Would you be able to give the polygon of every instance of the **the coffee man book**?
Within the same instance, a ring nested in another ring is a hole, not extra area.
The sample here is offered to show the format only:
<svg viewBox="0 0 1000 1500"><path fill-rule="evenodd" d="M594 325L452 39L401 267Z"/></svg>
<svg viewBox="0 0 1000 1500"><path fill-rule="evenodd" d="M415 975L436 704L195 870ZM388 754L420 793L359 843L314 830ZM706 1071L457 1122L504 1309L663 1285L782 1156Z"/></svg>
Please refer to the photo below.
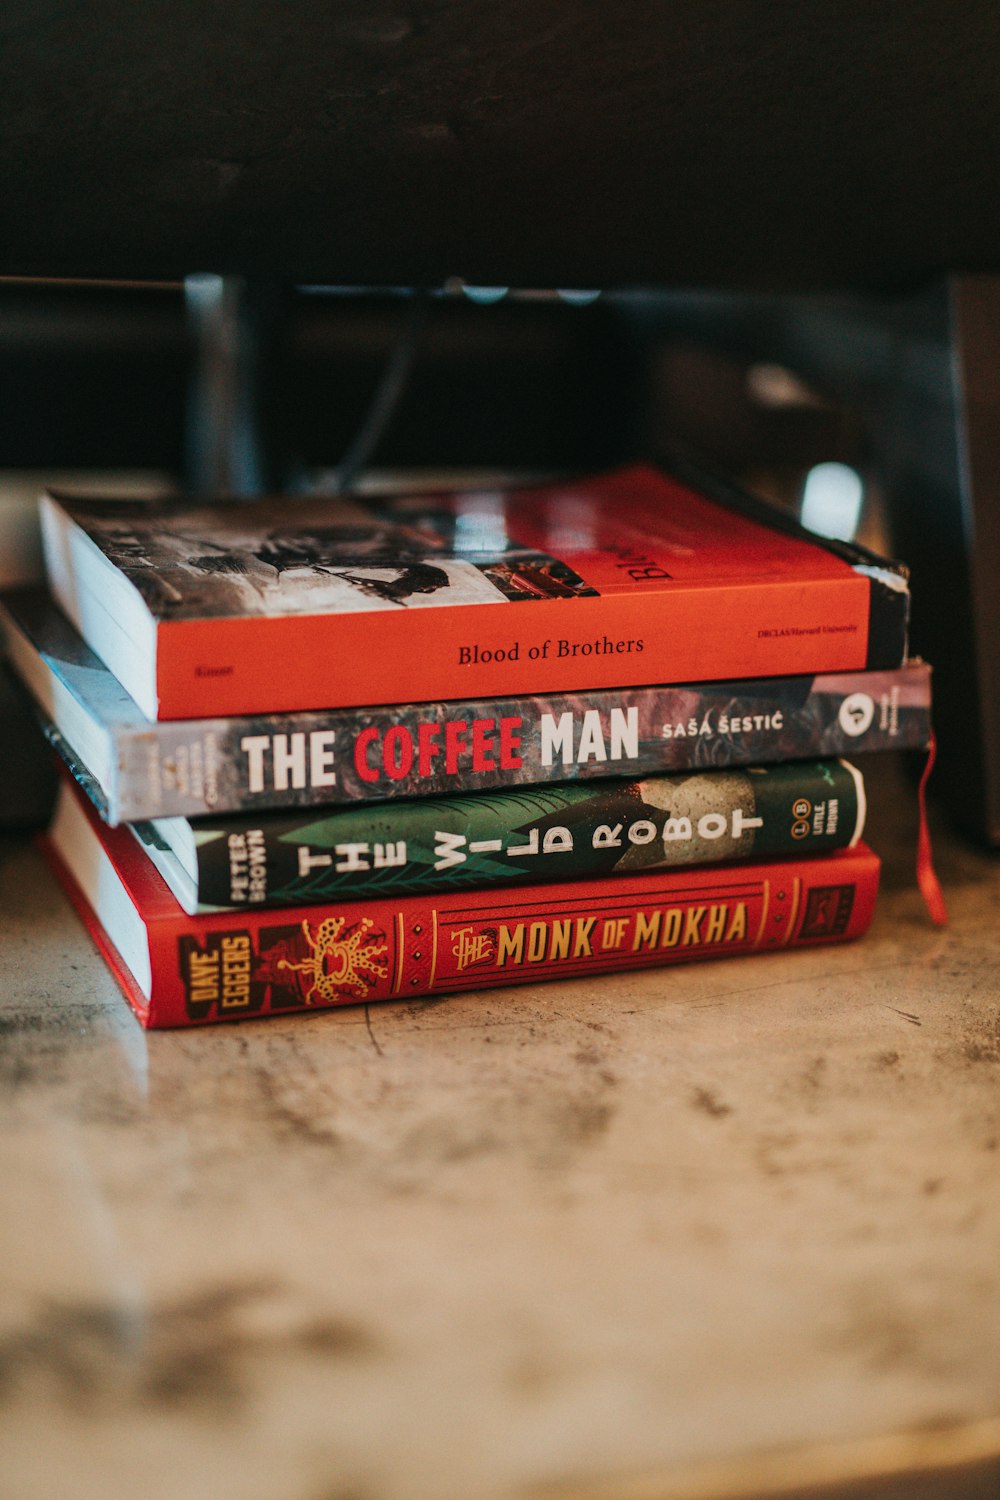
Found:
<svg viewBox="0 0 1000 1500"><path fill-rule="evenodd" d="M527 886L505 892L501 901L494 890L188 916L127 829L108 829L76 787L64 782L47 846L53 866L144 1026L176 1026L455 992L717 957L745 955L854 939L867 929L874 913L880 866L877 856L865 845L806 860L755 861L616 878Z"/></svg>
<svg viewBox="0 0 1000 1500"><path fill-rule="evenodd" d="M605 878L676 866L795 854L804 857L852 845L861 838L866 814L865 786L860 771L848 762L827 760L505 790L450 798L426 798L336 809L197 820L163 819L129 826L186 911L283 905L530 884L541 881Z"/></svg>
<svg viewBox="0 0 1000 1500"><path fill-rule="evenodd" d="M151 722L40 588L0 595L0 625L9 660L37 704L46 734L75 771L109 823L373 802L543 784L857 754L878 750L926 748L931 734L931 670L923 661L890 670L611 689L256 716Z"/></svg>
<svg viewBox="0 0 1000 1500"><path fill-rule="evenodd" d="M612 688L634 685L899 667L905 658L908 591L905 569L850 545L821 541L749 499L724 504L651 467L634 467L544 487L374 498L286 499L209 505L167 501L138 504L46 496L40 506L48 580L59 605L149 718L175 719Z"/></svg>

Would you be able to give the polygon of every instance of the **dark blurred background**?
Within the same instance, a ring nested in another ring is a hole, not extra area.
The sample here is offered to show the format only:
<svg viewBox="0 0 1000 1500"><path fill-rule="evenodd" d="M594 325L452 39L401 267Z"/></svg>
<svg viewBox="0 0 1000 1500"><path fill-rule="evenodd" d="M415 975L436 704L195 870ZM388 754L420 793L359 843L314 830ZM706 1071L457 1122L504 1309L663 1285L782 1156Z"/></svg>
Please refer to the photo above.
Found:
<svg viewBox="0 0 1000 1500"><path fill-rule="evenodd" d="M942 763L937 783L966 829L1000 844L1000 448L996 373L1000 356L1000 89L1000 10L988 0L802 3L798 0L625 1L365 0L150 0L142 5L23 0L0 21L0 463L0 522L34 471L141 472L195 491L323 488L362 468L545 475L686 449L823 525L892 549L913 566L913 646L934 662ZM22 534L5 555L31 554Z"/></svg>

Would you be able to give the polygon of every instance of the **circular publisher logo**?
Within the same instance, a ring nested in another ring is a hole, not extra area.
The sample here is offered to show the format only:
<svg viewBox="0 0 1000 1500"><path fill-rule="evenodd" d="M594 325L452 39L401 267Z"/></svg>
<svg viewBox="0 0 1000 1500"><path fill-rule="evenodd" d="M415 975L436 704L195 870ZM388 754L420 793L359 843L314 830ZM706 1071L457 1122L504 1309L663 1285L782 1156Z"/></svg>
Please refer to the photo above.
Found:
<svg viewBox="0 0 1000 1500"><path fill-rule="evenodd" d="M856 692L847 696L841 704L838 715L840 726L844 733L852 737L861 736L869 727L874 717L875 703L871 696L862 692Z"/></svg>
<svg viewBox="0 0 1000 1500"><path fill-rule="evenodd" d="M793 803L792 808L793 817L800 820L808 818L812 811L812 804L807 798L799 798Z"/></svg>

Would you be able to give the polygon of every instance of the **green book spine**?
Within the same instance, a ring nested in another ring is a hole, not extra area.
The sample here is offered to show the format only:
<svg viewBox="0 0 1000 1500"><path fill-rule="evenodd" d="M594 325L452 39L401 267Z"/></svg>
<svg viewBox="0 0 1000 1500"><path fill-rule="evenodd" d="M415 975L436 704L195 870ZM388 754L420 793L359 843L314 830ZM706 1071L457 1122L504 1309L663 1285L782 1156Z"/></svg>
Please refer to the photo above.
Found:
<svg viewBox="0 0 1000 1500"><path fill-rule="evenodd" d="M679 865L794 855L805 857L855 844L864 827L865 799L861 773L843 760L820 760L610 781L516 788L501 793L397 802L328 811L319 818L307 811L253 818L244 815L191 823L197 855L198 902L201 908L316 903L357 896L381 896L632 874ZM154 839L163 822L144 835Z"/></svg>

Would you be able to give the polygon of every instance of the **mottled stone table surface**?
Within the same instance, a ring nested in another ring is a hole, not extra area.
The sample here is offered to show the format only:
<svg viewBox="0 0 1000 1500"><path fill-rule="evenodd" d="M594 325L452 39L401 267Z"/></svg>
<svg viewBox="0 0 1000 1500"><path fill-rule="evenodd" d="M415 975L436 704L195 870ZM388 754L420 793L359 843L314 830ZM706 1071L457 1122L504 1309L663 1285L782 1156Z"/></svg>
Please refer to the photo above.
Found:
<svg viewBox="0 0 1000 1500"><path fill-rule="evenodd" d="M883 896L872 933L857 945L405 1004L145 1036L29 841L7 839L0 874L0 1496L15 1500L511 1500L532 1497L699 1500L853 1485L860 1496L946 1474L950 1493L992 1495L1000 1467L1000 862L938 835L953 923L941 932L926 919L912 881L913 795L893 761L875 776L872 840L887 855Z"/></svg>

